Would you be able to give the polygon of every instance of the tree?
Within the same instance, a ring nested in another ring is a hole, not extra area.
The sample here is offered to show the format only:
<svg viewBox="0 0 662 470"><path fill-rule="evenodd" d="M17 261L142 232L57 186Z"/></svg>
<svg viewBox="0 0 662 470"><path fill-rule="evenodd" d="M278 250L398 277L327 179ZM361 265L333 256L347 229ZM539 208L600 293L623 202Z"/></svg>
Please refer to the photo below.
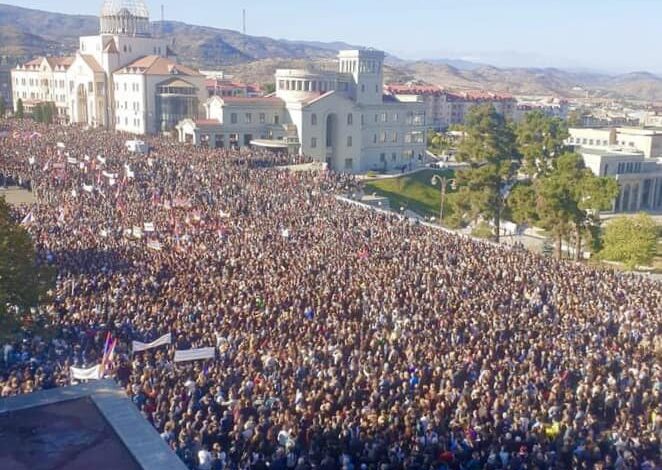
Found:
<svg viewBox="0 0 662 470"><path fill-rule="evenodd" d="M504 197L507 192L507 185L514 183L515 174L518 164L514 133L502 115L498 114L491 103L473 107L468 114L464 131L465 135L458 147L457 156L458 161L469 163L470 168L458 173L458 177L474 213L494 221L496 242L499 241L501 219L504 206Z"/></svg>
<svg viewBox="0 0 662 470"><path fill-rule="evenodd" d="M42 120L43 122L48 124L52 124L53 120L53 108L52 103L48 102L49 103L44 103L42 106Z"/></svg>
<svg viewBox="0 0 662 470"><path fill-rule="evenodd" d="M12 220L9 208L4 198L0 198L0 337L9 337L21 327L33 323L35 319L30 313L30 307L36 307L40 299L44 296L52 281L52 271L37 264L35 250L31 239L27 231Z"/></svg>
<svg viewBox="0 0 662 470"><path fill-rule="evenodd" d="M506 203L507 211L509 216L512 221L518 224L535 223L539 220L538 213L536 206L536 189L532 182L518 182L512 189L507 199Z"/></svg>
<svg viewBox="0 0 662 470"><path fill-rule="evenodd" d="M265 94L271 94L275 92L276 91L276 87L274 83L268 83L264 85L263 88Z"/></svg>
<svg viewBox="0 0 662 470"><path fill-rule="evenodd" d="M16 117L20 119L24 119L24 106L23 102L21 98L20 97L17 101L16 110Z"/></svg>
<svg viewBox="0 0 662 470"><path fill-rule="evenodd" d="M4 117L6 112L6 104L4 98L5 97L0 96L0 118Z"/></svg>
<svg viewBox="0 0 662 470"><path fill-rule="evenodd" d="M599 222L597 215L600 210L608 209L618 193L618 186L615 180L605 177L598 177L585 167L582 157L575 153L567 152L553 161L551 171L545 177L539 178L535 184L536 204L538 211L538 224L552 233L556 242L556 257L561 257L563 239L568 237L572 233L575 240L575 252L577 259L581 259L582 240L587 230L595 234L594 228Z"/></svg>
<svg viewBox="0 0 662 470"><path fill-rule="evenodd" d="M532 177L536 175L543 175L551 170L551 161L562 153L565 147L565 140L569 135L566 124L561 119L548 117L541 110L537 110L525 115L525 119L517 126L517 142L519 150L523 158L523 168L526 174Z"/></svg>
<svg viewBox="0 0 662 470"><path fill-rule="evenodd" d="M452 145L450 140L445 134L440 132L436 132L431 130L428 134L428 150L438 155L442 154L444 150L450 149Z"/></svg>
<svg viewBox="0 0 662 470"><path fill-rule="evenodd" d="M621 262L625 264L628 269L633 269L637 266L650 264L655 254L659 229L649 215L641 213L631 217L618 217L607 224L604 230L603 242L604 246L599 256L603 259Z"/></svg>
<svg viewBox="0 0 662 470"><path fill-rule="evenodd" d="M41 104L36 104L33 108L32 116L35 121L40 123L45 121L44 120L44 115L43 108Z"/></svg>

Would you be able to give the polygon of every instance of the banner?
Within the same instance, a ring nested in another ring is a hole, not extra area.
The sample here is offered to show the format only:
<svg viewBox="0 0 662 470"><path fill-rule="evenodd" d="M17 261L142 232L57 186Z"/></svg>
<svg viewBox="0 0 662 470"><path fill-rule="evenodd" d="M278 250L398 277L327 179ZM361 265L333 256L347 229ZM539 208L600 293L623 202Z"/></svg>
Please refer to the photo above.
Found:
<svg viewBox="0 0 662 470"><path fill-rule="evenodd" d="M150 239L150 240L147 241L147 247L153 250L157 251L161 251L162 247L161 243L159 241Z"/></svg>
<svg viewBox="0 0 662 470"><path fill-rule="evenodd" d="M78 162L76 158L74 157L67 157L67 162L70 164L78 164Z"/></svg>
<svg viewBox="0 0 662 470"><path fill-rule="evenodd" d="M56 147L60 149L64 149L65 148L65 144L61 142L57 142Z"/></svg>
<svg viewBox="0 0 662 470"><path fill-rule="evenodd" d="M205 348L194 349L186 350L176 350L174 358L174 362L181 362L197 360L206 359L211 359L215 358L215 348L211 347L207 347Z"/></svg>
<svg viewBox="0 0 662 470"><path fill-rule="evenodd" d="M115 179L119 176L115 173L111 173L104 170L105 171L102 171L103 176L104 176L110 179Z"/></svg>
<svg viewBox="0 0 662 470"><path fill-rule="evenodd" d="M97 365L87 369L85 369L70 367L71 374L73 379L82 380L99 380L101 377L101 365Z"/></svg>
<svg viewBox="0 0 662 470"><path fill-rule="evenodd" d="M101 155L97 155L96 159L102 164L106 164L106 158L101 157Z"/></svg>
<svg viewBox="0 0 662 470"><path fill-rule="evenodd" d="M89 185L83 184L82 189L83 187L83 190L90 193L93 192L93 185Z"/></svg>
<svg viewBox="0 0 662 470"><path fill-rule="evenodd" d="M155 348L167 344L171 344L172 338L171 333L168 333L153 341L149 343L145 343L138 341L132 341L132 350L134 353L143 351Z"/></svg>
<svg viewBox="0 0 662 470"><path fill-rule="evenodd" d="M132 234L134 238L142 238L142 233L143 233L141 228L137 226L133 226L132 230Z"/></svg>
<svg viewBox="0 0 662 470"><path fill-rule="evenodd" d="M145 222L144 225L144 231L147 232L154 232L155 230L154 223L152 222Z"/></svg>

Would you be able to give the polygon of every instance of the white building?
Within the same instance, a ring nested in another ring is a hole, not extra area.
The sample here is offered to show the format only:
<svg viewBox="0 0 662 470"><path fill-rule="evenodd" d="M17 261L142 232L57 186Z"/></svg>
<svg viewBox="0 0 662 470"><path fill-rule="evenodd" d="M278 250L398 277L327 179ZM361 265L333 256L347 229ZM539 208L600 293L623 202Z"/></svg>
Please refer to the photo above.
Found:
<svg viewBox="0 0 662 470"><path fill-rule="evenodd" d="M571 128L567 143L575 147L582 156L586 166L599 176L607 176L615 178L619 185L619 194L613 205L613 212L631 212L643 210L657 212L662 211L662 133L650 129L630 128Z"/></svg>
<svg viewBox="0 0 662 470"><path fill-rule="evenodd" d="M198 144L244 147L250 145L286 149L311 157L316 161L324 162L337 171L358 172L373 170L388 170L412 167L424 158L426 147L425 108L422 103L404 103L392 96L383 94L383 52L374 50L351 50L339 52L338 71L280 69L275 73L276 91L274 95L260 98L213 97L206 103L207 119L203 121L183 120L178 127L180 140Z"/></svg>
<svg viewBox="0 0 662 470"><path fill-rule="evenodd" d="M197 117L206 94L203 76L190 68L179 65L167 57L168 47L165 39L151 37L148 11L142 0L105 0L101 10L99 35L79 38L79 49L74 57L35 59L12 70L13 99L15 108L20 98L28 112L37 103L54 102L57 108L59 121L99 127L108 127L136 134L152 133L172 129L179 120L188 117Z"/></svg>

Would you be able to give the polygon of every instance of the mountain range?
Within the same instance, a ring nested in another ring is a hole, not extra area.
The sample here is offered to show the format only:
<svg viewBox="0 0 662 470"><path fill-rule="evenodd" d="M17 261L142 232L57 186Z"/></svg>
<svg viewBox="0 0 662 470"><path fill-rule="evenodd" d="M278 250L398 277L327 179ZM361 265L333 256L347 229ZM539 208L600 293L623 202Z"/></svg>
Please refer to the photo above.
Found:
<svg viewBox="0 0 662 470"><path fill-rule="evenodd" d="M447 88L460 90L477 89L519 95L573 97L591 97L652 102L662 102L662 77L646 72L639 72L617 75L572 71L550 68L502 68L456 59L437 59L421 61L406 61L393 56L387 56L385 75L387 80L396 81L420 80ZM272 82L275 69L280 67L304 66L311 61L332 68L332 61L339 49L361 47L340 42L296 41L246 35L236 31L188 24L177 21L152 22L153 34L171 38L171 48L183 63L205 69L223 69L245 80L256 82ZM4 56L6 60L25 60L38 55L61 55L74 53L78 46L78 36L97 34L99 22L96 16L61 14L0 4L0 59Z"/></svg>

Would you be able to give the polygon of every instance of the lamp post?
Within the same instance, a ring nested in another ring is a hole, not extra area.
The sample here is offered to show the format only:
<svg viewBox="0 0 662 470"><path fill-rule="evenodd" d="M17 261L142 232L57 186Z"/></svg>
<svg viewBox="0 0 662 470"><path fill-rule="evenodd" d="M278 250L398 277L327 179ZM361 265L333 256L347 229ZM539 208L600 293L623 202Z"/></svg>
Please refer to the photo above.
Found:
<svg viewBox="0 0 662 470"><path fill-rule="evenodd" d="M433 185L440 184L440 208L439 213L440 225L443 220L444 211L444 207L446 192L446 186L450 183L454 189L456 183L456 179L451 179L446 176L442 176L434 174L431 179L431 184Z"/></svg>

